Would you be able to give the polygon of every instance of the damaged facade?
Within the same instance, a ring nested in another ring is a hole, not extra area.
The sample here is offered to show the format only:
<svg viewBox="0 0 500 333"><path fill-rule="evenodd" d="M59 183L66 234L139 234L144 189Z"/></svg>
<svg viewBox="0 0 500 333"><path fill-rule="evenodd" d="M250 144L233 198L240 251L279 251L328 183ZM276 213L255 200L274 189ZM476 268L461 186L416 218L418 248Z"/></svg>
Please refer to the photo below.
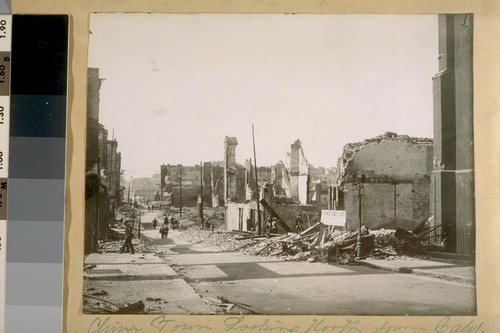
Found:
<svg viewBox="0 0 500 333"><path fill-rule="evenodd" d="M302 204L307 204L309 195L309 169L308 162L304 154L301 141L297 139L291 146L290 159L290 196L297 201Z"/></svg>
<svg viewBox="0 0 500 333"><path fill-rule="evenodd" d="M363 188L361 192L361 222L370 229L396 229L397 227L412 230L421 222L429 217L430 178L432 170L433 144L431 139L421 138L415 138L388 132L383 135L358 143L346 144L343 154L338 163L339 174L336 185L333 189L334 205L337 209L346 211L348 229L357 229L359 221L359 193L357 189L357 184L362 184Z"/></svg>
<svg viewBox="0 0 500 333"><path fill-rule="evenodd" d="M88 68L87 131L86 154L85 219L85 254L93 252L97 250L98 241L106 239L110 223L115 219L115 211L121 204L121 189L120 185L121 165L121 154L118 150L118 142L114 140L108 140L108 132L103 125L99 123L99 92L102 81L97 68Z"/></svg>

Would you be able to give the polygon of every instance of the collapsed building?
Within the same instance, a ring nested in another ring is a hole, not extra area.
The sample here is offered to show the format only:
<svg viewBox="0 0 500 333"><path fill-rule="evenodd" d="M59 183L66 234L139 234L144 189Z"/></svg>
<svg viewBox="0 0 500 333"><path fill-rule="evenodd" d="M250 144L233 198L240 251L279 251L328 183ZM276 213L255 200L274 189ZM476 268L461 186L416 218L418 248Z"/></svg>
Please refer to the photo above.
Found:
<svg viewBox="0 0 500 333"><path fill-rule="evenodd" d="M335 208L339 210L345 210L347 218L346 225L347 229L357 229L360 217L361 223L371 229L395 229L399 227L405 229L412 230L421 222L429 217L430 208L429 204L433 151L433 140L426 138L416 138L388 132L383 135L357 143L351 143L346 145L338 162L339 173L336 184L333 188L332 194Z"/></svg>
<svg viewBox="0 0 500 333"><path fill-rule="evenodd" d="M258 222L262 224L270 214L270 210L279 215L284 224L278 227L278 231L294 230L295 220L299 214L305 223L304 227L312 226L319 221L320 211L316 205L309 205L311 182L310 167L303 151L301 141L297 140L291 144L290 165L288 169L282 161L270 167L257 167L257 185L255 179L255 168L251 159L247 159L243 168L236 164L236 153L237 139L233 137L226 137L224 142L225 170L224 168L225 187L226 226L228 230L241 230L245 231L258 230ZM258 201L263 199L267 205L259 204Z"/></svg>

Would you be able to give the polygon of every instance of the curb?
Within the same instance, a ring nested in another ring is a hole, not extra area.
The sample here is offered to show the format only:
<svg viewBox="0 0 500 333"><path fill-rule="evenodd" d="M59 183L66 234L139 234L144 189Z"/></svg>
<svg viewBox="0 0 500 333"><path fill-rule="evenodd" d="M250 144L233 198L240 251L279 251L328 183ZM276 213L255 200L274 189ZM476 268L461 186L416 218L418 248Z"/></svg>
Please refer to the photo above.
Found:
<svg viewBox="0 0 500 333"><path fill-rule="evenodd" d="M412 273L412 270L407 268L401 267L393 267L381 266L375 263L369 262L362 260L357 260L356 263L365 266L373 268L378 269L395 272L400 273Z"/></svg>
<svg viewBox="0 0 500 333"><path fill-rule="evenodd" d="M475 278L471 278L467 277L453 275L435 272L418 269L410 269L411 273L421 276L429 276L435 278L437 278L449 281L457 282L474 285L475 283Z"/></svg>
<svg viewBox="0 0 500 333"><path fill-rule="evenodd" d="M382 266L375 263L369 262L363 260L359 260L355 263L365 266L373 268L405 274L414 274L420 276L425 276L442 279L444 280L463 283L468 284L475 284L475 278L466 277L447 274L446 273L436 272L416 268L402 267L392 267Z"/></svg>
<svg viewBox="0 0 500 333"><path fill-rule="evenodd" d="M475 256L470 254L460 254L443 252L427 251L426 253L433 258L442 259L456 260L467 261L473 263L475 260Z"/></svg>

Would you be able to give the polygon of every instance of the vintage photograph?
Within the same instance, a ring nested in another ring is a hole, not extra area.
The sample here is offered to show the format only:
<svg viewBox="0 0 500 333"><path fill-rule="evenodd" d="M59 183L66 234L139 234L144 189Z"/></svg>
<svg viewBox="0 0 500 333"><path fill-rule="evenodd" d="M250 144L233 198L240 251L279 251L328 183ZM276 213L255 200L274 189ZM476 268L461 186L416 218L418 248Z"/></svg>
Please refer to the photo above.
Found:
<svg viewBox="0 0 500 333"><path fill-rule="evenodd" d="M465 316L477 314L476 293L473 112L473 14L189 14L97 13L90 14L88 59L83 290L83 314L304 315L352 315Z"/></svg>

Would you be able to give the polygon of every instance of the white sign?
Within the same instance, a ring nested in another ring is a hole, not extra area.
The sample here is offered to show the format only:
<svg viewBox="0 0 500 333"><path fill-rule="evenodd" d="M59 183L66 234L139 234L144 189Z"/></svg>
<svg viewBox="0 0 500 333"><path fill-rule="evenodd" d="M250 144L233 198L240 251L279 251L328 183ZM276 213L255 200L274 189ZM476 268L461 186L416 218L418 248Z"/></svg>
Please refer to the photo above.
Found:
<svg viewBox="0 0 500 333"><path fill-rule="evenodd" d="M321 222L326 225L341 226L345 226L346 222L346 211L338 210L322 210L321 218Z"/></svg>

